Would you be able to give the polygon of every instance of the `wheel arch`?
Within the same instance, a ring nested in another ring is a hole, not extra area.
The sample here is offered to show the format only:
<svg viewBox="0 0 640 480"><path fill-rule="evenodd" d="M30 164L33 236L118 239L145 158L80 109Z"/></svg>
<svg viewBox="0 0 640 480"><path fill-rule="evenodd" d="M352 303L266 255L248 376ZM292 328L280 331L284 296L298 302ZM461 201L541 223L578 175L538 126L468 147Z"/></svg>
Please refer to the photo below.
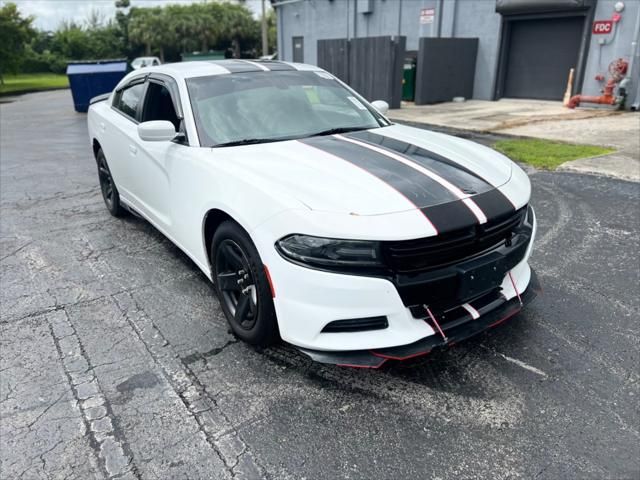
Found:
<svg viewBox="0 0 640 480"><path fill-rule="evenodd" d="M234 221L244 229L244 226L231 215L225 211L219 208L210 208L205 214L203 219L202 228L203 248L204 248L208 266L213 277L211 253L211 243L215 232L222 223L228 220Z"/></svg>
<svg viewBox="0 0 640 480"><path fill-rule="evenodd" d="M96 138L93 138L92 142L92 146L94 157L97 161L97 154L100 149L102 149L102 147L99 142Z"/></svg>

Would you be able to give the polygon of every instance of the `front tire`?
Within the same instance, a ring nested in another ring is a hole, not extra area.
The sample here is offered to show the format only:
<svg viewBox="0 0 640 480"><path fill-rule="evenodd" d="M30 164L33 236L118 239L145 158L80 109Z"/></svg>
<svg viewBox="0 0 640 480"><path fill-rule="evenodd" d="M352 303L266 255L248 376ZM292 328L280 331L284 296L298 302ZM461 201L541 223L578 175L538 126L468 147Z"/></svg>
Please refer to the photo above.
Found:
<svg viewBox="0 0 640 480"><path fill-rule="evenodd" d="M256 249L248 234L234 221L226 221L219 226L214 235L211 246L211 255L216 292L220 301L222 309L232 330L237 337L251 344L265 346L275 343L279 338L277 323L270 285L265 273L264 266Z"/></svg>
<svg viewBox="0 0 640 480"><path fill-rule="evenodd" d="M102 149L99 149L96 154L96 158L98 169L99 180L102 194L105 205L110 213L116 217L121 217L125 212L120 203L119 194L112 176Z"/></svg>

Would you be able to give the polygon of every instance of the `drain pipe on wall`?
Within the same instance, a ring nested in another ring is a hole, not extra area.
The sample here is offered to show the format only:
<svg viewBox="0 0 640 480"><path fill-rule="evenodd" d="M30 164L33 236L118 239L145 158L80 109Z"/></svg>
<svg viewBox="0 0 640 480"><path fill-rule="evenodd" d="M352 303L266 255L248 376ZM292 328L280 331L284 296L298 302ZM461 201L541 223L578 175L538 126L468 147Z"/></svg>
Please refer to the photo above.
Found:
<svg viewBox="0 0 640 480"><path fill-rule="evenodd" d="M357 27L358 27L357 23L358 19L357 12L358 14L358 2L354 0L353 10L354 8L353 27L353 39L358 38L358 31Z"/></svg>
<svg viewBox="0 0 640 480"><path fill-rule="evenodd" d="M638 64L637 62L640 55L640 47L639 43L640 39L640 7L638 7L634 34L631 45L631 53L629 65L629 74L627 78L634 78L634 68L636 68ZM630 108L635 111L640 110L640 75L635 75L636 87L636 93L634 101Z"/></svg>

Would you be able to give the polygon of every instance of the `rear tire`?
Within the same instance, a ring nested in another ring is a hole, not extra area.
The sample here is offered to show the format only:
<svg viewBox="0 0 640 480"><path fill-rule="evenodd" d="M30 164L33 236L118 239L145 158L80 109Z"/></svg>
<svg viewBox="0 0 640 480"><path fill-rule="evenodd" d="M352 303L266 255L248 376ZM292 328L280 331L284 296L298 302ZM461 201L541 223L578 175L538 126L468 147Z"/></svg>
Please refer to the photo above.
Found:
<svg viewBox="0 0 640 480"><path fill-rule="evenodd" d="M103 199L108 210L114 217L121 217L126 213L120 202L119 194L112 176L102 149L98 149L96 156L99 180L102 193Z"/></svg>
<svg viewBox="0 0 640 480"><path fill-rule="evenodd" d="M275 343L280 339L270 285L265 272L264 267L256 248L248 235L237 223L228 220L222 223L214 234L211 245L212 272L216 291L223 311L232 330L237 337L251 344L265 346Z"/></svg>

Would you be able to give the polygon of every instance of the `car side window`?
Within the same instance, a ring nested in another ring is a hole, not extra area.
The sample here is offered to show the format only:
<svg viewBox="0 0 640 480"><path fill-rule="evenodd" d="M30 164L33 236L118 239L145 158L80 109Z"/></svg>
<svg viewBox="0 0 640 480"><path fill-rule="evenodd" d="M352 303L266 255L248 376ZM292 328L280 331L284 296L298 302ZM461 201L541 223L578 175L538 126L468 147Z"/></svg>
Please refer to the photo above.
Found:
<svg viewBox="0 0 640 480"><path fill-rule="evenodd" d="M141 122L156 120L166 120L172 123L177 131L179 131L181 122L176 112L173 100L170 91L165 85L151 81L149 81Z"/></svg>
<svg viewBox="0 0 640 480"><path fill-rule="evenodd" d="M113 107L132 119L136 121L138 105L142 97L142 94L144 90L144 83L139 83L126 87L119 92L114 100Z"/></svg>

